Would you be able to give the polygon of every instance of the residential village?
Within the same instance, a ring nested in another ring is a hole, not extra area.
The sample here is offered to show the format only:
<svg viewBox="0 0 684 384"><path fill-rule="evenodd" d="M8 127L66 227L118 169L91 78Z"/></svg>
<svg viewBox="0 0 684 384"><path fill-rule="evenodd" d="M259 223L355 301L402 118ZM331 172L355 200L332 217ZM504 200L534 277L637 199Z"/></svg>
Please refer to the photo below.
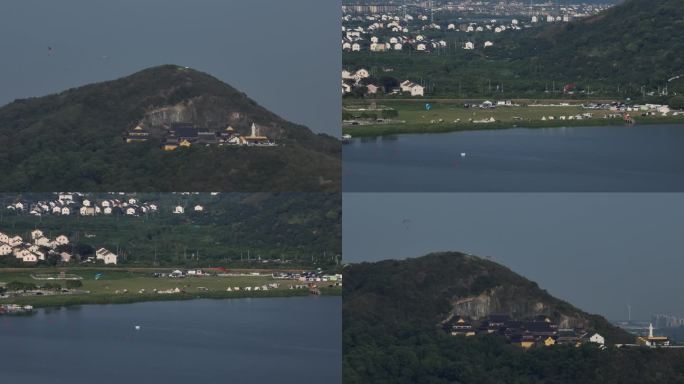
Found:
<svg viewBox="0 0 684 384"><path fill-rule="evenodd" d="M108 198L93 199L83 193L62 193L54 193L54 198L49 200L30 201L20 197L14 202L5 207L6 211L17 214L26 214L38 217L52 215L66 216L73 215L86 216L109 215L116 215L136 217L138 216L157 213L162 209L156 201L141 201L136 197L121 193L110 193ZM172 206L162 208L169 212L175 214L185 214L189 212L203 213L207 207L200 204L195 204L190 206L180 203ZM214 192L211 196L216 196L220 193Z"/></svg>
<svg viewBox="0 0 684 384"><path fill-rule="evenodd" d="M267 136L260 133L260 128L252 122L250 135L241 135L231 126L226 127L222 132L213 132L201 129L197 127L192 123L172 123L168 126L165 126L165 132L161 146L166 151L172 151L178 148L185 148L193 146L248 146L271 147L277 146L275 140ZM145 127L144 123L140 122L135 127L128 131L125 137L126 143L144 142L152 139L152 135L149 129Z"/></svg>
<svg viewBox="0 0 684 384"><path fill-rule="evenodd" d="M589 343L595 344L600 348L606 348L605 337L599 333L590 329L578 328L562 328L549 317L544 315L539 315L527 320L516 320L507 315L492 314L480 320L474 320L464 316L453 316L443 324L443 329L452 336L463 336L467 337L479 335L496 334L505 337L509 343L525 349L536 347L550 347L556 345L569 345L577 347ZM656 348L678 347L671 344L667 336L654 336L654 327L650 324L648 335L635 336L634 344L618 344L617 347L634 347L638 346Z"/></svg>
<svg viewBox="0 0 684 384"><path fill-rule="evenodd" d="M494 46L495 35L519 31L544 23L561 23L596 14L607 8L608 4L568 4L561 6L555 6L548 3L534 4L490 2L458 2L436 5L431 2L418 2L409 5L384 7L343 5L342 30L342 50L348 52L381 52L401 51L430 52L448 49L456 49L469 50L484 49ZM489 19L481 15L490 15Z"/></svg>
<svg viewBox="0 0 684 384"><path fill-rule="evenodd" d="M356 71L342 70L342 95L351 94L356 89L360 89L363 95L369 96L387 94L397 95L400 94L416 97L421 97L425 95L425 87L422 85L409 80L404 80L389 89L385 89L384 85L374 82L372 74L367 70L362 68Z"/></svg>
<svg viewBox="0 0 684 384"><path fill-rule="evenodd" d="M40 261L43 261L52 256L56 256L62 263L68 263L75 259L73 255L64 248L71 243L66 235L60 234L53 238L46 236L40 229L36 229L30 232L30 237L24 238L20 235L0 232L0 257L15 257L26 263L34 264ZM99 248L93 256L81 261L87 263L95 263L100 262L107 265L111 264L116 265L118 256L105 248Z"/></svg>

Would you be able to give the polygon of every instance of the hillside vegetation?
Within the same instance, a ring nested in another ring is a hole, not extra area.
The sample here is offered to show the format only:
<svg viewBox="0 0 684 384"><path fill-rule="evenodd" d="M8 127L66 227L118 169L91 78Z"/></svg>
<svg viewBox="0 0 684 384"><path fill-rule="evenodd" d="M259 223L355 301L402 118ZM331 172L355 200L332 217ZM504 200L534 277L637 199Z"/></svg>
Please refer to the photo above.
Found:
<svg viewBox="0 0 684 384"><path fill-rule="evenodd" d="M544 76L575 81L597 81L610 83L614 86L621 84L623 88L645 86L649 89L667 86L667 80L677 75L684 75L684 7L680 0L629 0L597 16L551 27L541 31L534 39L521 40L518 54L521 59L530 54L527 70L538 68ZM670 85L676 90L684 91L681 81Z"/></svg>
<svg viewBox="0 0 684 384"><path fill-rule="evenodd" d="M381 84L392 83L391 79L403 80L408 79L425 84L431 96L461 98L615 98L664 103L684 93L684 76L677 79L672 78L684 74L684 10L680 0L628 0L599 15L562 24L553 23L513 33L485 35L494 42L494 46L485 50L450 49L432 53L410 52L371 53L367 52L343 53L344 67L351 70L366 68L372 71L375 80ZM426 37L445 39L452 44L472 40L481 45L485 38L475 36L442 32L426 32ZM562 93L565 84L575 84L574 94ZM668 93L662 92L666 86Z"/></svg>
<svg viewBox="0 0 684 384"><path fill-rule="evenodd" d="M0 191L36 191L73 190L101 191L120 190L152 191L338 191L340 182L340 143L332 137L314 134L307 128L290 123L261 107L242 93L207 74L182 67L167 65L145 70L117 80L94 84L43 97L18 100L0 108L0 169L4 177L0 181ZM160 149L161 138L139 143L125 144L123 136L154 109L190 104L199 123L215 130L229 122L240 132L245 132L252 122L264 127L281 145L274 148L198 146L167 152Z"/></svg>
<svg viewBox="0 0 684 384"><path fill-rule="evenodd" d="M568 303L553 297L534 283L491 261L459 253L441 253L400 261L392 260L351 265L345 269L345 284L343 288L343 325L344 375L345 383L412 383L419 382L442 383L593 383L615 382L630 383L681 382L684 378L683 353L678 350L656 350L609 347L606 351L591 345L536 348L526 351L506 343L502 337L494 335L460 338L447 335L437 326L452 312L458 299L501 292L495 313L505 313L521 318L541 313L550 316L557 321L570 316L605 335L608 344L635 340L632 336L610 324L600 316L587 314ZM529 308L544 308L541 312Z"/></svg>
<svg viewBox="0 0 684 384"><path fill-rule="evenodd" d="M176 194L139 194L135 197L142 202L150 202L159 205L159 212L137 216L128 216L120 213L90 217L53 215L40 217L24 214L17 215L7 210L0 211L0 232L30 239L30 231L37 228L53 239L62 233L71 240L71 252L85 257L92 256L96 248L104 247L120 255L120 263L126 266L149 266L156 262L163 266L213 266L220 265L252 267L289 266L335 266L341 252L341 196L335 193L224 193L217 196L206 194L183 196ZM12 255L0 257L0 266L27 266ZM17 199L16 195L0 194L0 203L3 207ZM107 194L93 194L88 197L93 200L118 198ZM172 214L172 208L179 204L186 207L186 214ZM24 194L20 198L36 200L48 197L39 194ZM192 212L192 206L200 203L205 209L201 212ZM281 259L278 263L263 264L271 259ZM40 263L49 265L53 259Z"/></svg>

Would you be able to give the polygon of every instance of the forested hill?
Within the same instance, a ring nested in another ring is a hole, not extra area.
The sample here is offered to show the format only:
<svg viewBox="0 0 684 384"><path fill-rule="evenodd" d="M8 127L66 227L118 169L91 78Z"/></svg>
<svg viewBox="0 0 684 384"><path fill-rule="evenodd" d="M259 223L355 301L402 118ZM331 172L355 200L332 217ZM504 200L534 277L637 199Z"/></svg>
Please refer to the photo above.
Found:
<svg viewBox="0 0 684 384"><path fill-rule="evenodd" d="M491 261L458 253L440 253L414 259L355 264L344 268L345 284L343 290L343 378L345 383L553 383L561 384L580 383L684 383L684 352L680 349L617 348L600 349L591 343L580 346L560 345L532 348L528 350L509 344L500 335L479 335L472 337L454 337L443 331L439 325L459 303L458 298L488 296L497 313L507 313L522 317L540 312L532 308L543 308L543 312L558 321L567 316L585 320L611 342L634 338L607 323L602 317L587 314L569 304L551 296L534 283Z"/></svg>
<svg viewBox="0 0 684 384"><path fill-rule="evenodd" d="M645 85L648 89L665 86L668 79L684 73L684 6L681 0L628 0L623 3L611 8L599 15L543 29L534 39L521 39L518 57L529 57L528 71L540 70L540 74L552 78L572 80L580 82L587 79L608 81L615 85L621 84L623 89L631 85L638 88ZM684 90L684 80L670 85L679 87L680 92Z"/></svg>
<svg viewBox="0 0 684 384"><path fill-rule="evenodd" d="M72 190L106 191L110 190L203 191L296 191L339 190L339 169L341 146L336 138L312 133L308 128L290 123L260 106L243 93L207 74L195 70L173 65L165 65L144 70L120 79L85 86L43 97L18 100L0 108L0 167L3 177L0 181L0 190L26 190L39 191ZM231 125L237 133L248 134L252 122L258 125L261 134L276 140L281 145L272 148L199 146L166 152L161 149L164 132L151 130L151 139L145 142L127 143L123 140L126 133L141 122L149 126L167 124L175 121L192 123L211 132L219 132Z"/></svg>
<svg viewBox="0 0 684 384"><path fill-rule="evenodd" d="M554 297L533 282L490 260L455 252L431 254L423 257L399 261L389 260L373 263L354 264L345 270L345 299L344 308L360 316L378 320L387 318L387 323L399 324L406 322L432 327L447 319L450 314L480 318L484 314L507 314L518 319L532 318L537 315L549 316L564 328L577 327L594 329L606 336L609 342L633 342L633 337L611 324L601 316L588 314L566 302Z"/></svg>

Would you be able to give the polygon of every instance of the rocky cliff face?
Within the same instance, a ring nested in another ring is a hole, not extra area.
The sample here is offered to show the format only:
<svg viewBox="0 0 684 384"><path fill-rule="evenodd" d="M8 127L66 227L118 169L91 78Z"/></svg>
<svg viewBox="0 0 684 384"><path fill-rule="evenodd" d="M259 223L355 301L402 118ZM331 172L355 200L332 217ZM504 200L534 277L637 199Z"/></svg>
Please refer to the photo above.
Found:
<svg viewBox="0 0 684 384"><path fill-rule="evenodd" d="M474 296L458 297L451 300L451 310L445 321L450 320L454 315L466 316L477 320L482 319L492 314L505 314L518 319L530 318L536 315L553 315L561 328L588 327L588 321L578 313L560 313L549 303L534 297L525 296L515 287L506 287L500 286Z"/></svg>
<svg viewBox="0 0 684 384"><path fill-rule="evenodd" d="M142 121L146 126L154 129L169 125L173 123L194 123L197 127L211 131L221 131L231 125L239 134L249 134L251 125L259 118L231 108L224 103L219 98L211 96L198 96L172 105L148 108ZM272 121L267 123L256 123L260 134L277 139L283 136L284 131L283 127Z"/></svg>

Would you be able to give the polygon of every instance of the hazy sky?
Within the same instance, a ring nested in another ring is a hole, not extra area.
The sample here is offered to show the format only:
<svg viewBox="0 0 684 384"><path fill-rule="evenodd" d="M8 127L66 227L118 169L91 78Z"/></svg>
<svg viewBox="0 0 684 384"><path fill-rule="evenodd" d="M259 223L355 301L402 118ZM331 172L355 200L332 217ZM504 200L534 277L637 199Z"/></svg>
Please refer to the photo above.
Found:
<svg viewBox="0 0 684 384"><path fill-rule="evenodd" d="M3 0L0 9L0 106L18 98L40 96L93 82L114 79L148 67L163 64L174 64L188 66L211 74L246 93L262 105L289 120L309 126L312 130L340 136L340 98L339 83L341 66L340 33L340 0L118 0Z"/></svg>
<svg viewBox="0 0 684 384"><path fill-rule="evenodd" d="M346 262L352 262L420 256L433 251L461 251L490 258L537 282L555 296L565 299L585 310L615 319L626 318L626 304L631 303L633 318L648 319L652 313L667 313L684 316L684 256L684 194L530 194L488 193L420 194L387 193L383 194L345 193L343 199L343 256Z"/></svg>

